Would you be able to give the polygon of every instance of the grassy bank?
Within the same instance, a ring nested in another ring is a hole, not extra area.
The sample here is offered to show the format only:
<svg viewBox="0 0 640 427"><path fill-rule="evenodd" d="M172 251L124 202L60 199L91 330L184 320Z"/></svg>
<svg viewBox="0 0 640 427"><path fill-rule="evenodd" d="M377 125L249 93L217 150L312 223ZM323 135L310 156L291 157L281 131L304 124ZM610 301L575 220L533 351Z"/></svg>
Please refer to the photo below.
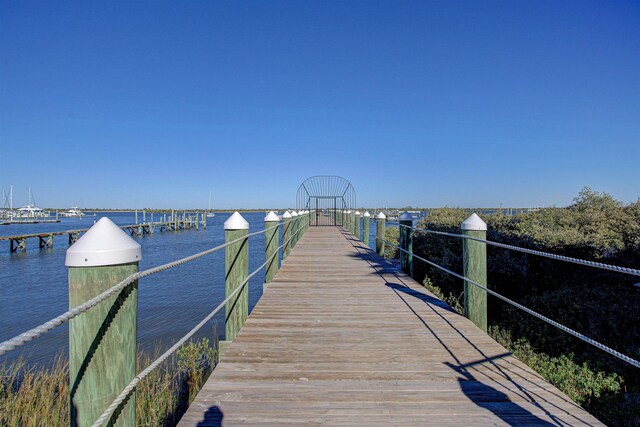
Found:
<svg viewBox="0 0 640 427"><path fill-rule="evenodd" d="M490 288L546 316L585 334L634 358L640 358L640 289L632 285L640 280L636 277L561 262L493 247L488 247L488 283ZM494 298L489 295L488 314L491 335L522 360L601 420L610 425L640 425L640 375L639 370ZM549 208L534 212L514 215L495 214L482 216L489 226L487 239L517 246L612 264L637 268L640 264L640 201L625 205L606 194L584 189L569 208ZM459 239L416 232L414 239L414 251L419 255L454 271L462 272L462 245ZM457 310L462 311L462 281L416 260L414 267L415 278ZM418 227L447 232L460 233L460 224L471 212L461 209L432 209L429 215L420 222Z"/></svg>
<svg viewBox="0 0 640 427"><path fill-rule="evenodd" d="M175 426L208 377L216 363L216 353L207 338L201 340L189 342L181 348L173 359L159 367L142 381L136 389L136 426ZM69 426L69 380L68 365L66 361L58 358L51 368L27 367L22 361L0 367L0 425L10 427L34 427L43 425L62 426ZM153 361L147 354L138 354L138 371L142 370Z"/></svg>

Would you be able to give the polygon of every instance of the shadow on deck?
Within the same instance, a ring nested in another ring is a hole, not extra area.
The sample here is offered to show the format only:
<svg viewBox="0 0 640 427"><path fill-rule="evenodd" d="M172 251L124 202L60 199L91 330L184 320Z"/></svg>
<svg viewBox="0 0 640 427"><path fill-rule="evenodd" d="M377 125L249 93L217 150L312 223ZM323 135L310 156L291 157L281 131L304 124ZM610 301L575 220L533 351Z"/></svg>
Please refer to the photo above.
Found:
<svg viewBox="0 0 640 427"><path fill-rule="evenodd" d="M210 426L263 424L292 425L311 424L388 425L462 424L477 425L602 425L597 420L521 362L470 322L406 275L389 265L373 251L344 231L336 228L323 227L310 229L298 243L216 369L181 421L179 426Z"/></svg>

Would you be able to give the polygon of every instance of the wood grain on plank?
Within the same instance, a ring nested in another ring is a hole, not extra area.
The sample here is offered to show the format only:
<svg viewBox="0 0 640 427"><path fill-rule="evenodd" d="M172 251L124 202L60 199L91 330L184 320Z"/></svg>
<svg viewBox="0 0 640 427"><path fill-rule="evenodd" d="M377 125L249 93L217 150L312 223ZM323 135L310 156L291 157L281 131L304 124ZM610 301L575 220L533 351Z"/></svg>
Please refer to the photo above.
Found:
<svg viewBox="0 0 640 427"><path fill-rule="evenodd" d="M603 425L467 320L406 275L394 269L375 253L342 229L332 227L310 227L289 256L182 420L179 426L265 425Z"/></svg>

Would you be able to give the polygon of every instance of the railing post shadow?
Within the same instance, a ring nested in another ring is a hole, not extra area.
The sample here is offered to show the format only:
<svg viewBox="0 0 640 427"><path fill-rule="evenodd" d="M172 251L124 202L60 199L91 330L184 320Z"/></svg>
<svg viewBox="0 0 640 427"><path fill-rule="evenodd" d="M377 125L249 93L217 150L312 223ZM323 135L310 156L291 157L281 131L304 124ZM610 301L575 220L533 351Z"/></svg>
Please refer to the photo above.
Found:
<svg viewBox="0 0 640 427"><path fill-rule="evenodd" d="M267 262L265 276L265 282L263 286L263 291L266 290L267 286L274 278L278 270L278 264L279 260L277 255L280 244L279 239L280 234L278 225L280 221L279 216L271 210L264 219L265 231L273 227L273 230L267 231L265 233L265 257Z"/></svg>
<svg viewBox="0 0 640 427"><path fill-rule="evenodd" d="M370 240L370 214L367 210L367 212L365 212L363 216L364 220L363 229L363 240L366 246L369 246Z"/></svg>
<svg viewBox="0 0 640 427"><path fill-rule="evenodd" d="M136 280L117 293L69 321L70 425L92 425L102 413L136 375L137 305L138 281ZM142 255L140 245L110 220L104 216L67 250L65 264L68 268L69 306L75 307L97 296L138 271ZM126 426L135 425L135 393L121 407L115 425Z"/></svg>
<svg viewBox="0 0 640 427"><path fill-rule="evenodd" d="M486 243L462 238L463 250L463 265L464 277L486 287L487 279L487 266ZM485 332L487 331L487 294L485 290L481 289L474 285L465 281L464 286L464 313L470 320ZM486 240L487 225L478 215L474 213L465 220L461 225L461 232L463 235Z"/></svg>
<svg viewBox="0 0 640 427"><path fill-rule="evenodd" d="M225 297L227 297L240 286L242 286L248 275L248 233L249 225L239 212L235 212L224 224L225 234L225 240L227 243L245 237L240 241L230 245L225 248ZM248 284L245 284L243 289L236 294L226 305L225 326L225 340L227 343L233 340L243 325L248 315Z"/></svg>
<svg viewBox="0 0 640 427"><path fill-rule="evenodd" d="M384 213L380 212L376 217L377 221L376 240L376 251L379 256L384 257L385 249L385 242L384 244L385 236L385 227L386 217Z"/></svg>
<svg viewBox="0 0 640 427"><path fill-rule="evenodd" d="M408 253L400 251L400 260L401 270L413 278L413 230L409 227L413 226L413 216L406 211L400 215L399 220L400 227L399 228L399 246Z"/></svg>

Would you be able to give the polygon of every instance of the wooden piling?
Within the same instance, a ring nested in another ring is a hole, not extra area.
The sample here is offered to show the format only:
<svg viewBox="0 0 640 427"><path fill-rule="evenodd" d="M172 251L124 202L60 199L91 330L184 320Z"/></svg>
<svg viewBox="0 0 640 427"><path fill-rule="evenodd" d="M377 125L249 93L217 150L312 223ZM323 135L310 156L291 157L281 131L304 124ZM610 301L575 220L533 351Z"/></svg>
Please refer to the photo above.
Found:
<svg viewBox="0 0 640 427"><path fill-rule="evenodd" d="M225 330L225 341L232 341L239 331L248 316L248 286L243 284L248 276L248 238L247 238L249 226L248 222L241 216L239 212L235 212L224 224L225 232L225 241L228 242L245 237L244 239L225 248L225 295L227 297L239 287L244 285L244 288L235 295L226 305Z"/></svg>
<svg viewBox="0 0 640 427"><path fill-rule="evenodd" d="M137 279L121 291L87 311L70 320L69 325L70 416L71 425L88 426L94 422L136 375L137 303ZM106 290L138 271L138 263L142 257L140 245L106 217L100 220L71 247L67 250L65 263L69 268L69 307L76 307ZM114 425L119 426L135 426L135 392L121 407Z"/></svg>
<svg viewBox="0 0 640 427"><path fill-rule="evenodd" d="M298 235L299 215L294 209L291 213L292 217L292 222L291 237L292 235L291 244L291 249L292 249L296 246L297 242Z"/></svg>
<svg viewBox="0 0 640 427"><path fill-rule="evenodd" d="M370 240L370 214L368 211L364 213L363 218L364 223L363 226L363 239L362 239L365 244L365 245L369 246Z"/></svg>
<svg viewBox="0 0 640 427"><path fill-rule="evenodd" d="M290 243L292 220L291 222L292 216L291 212L285 211L282 217L283 223L282 239L284 247L283 248L282 260L284 261L288 256L291 250L291 241Z"/></svg>
<svg viewBox="0 0 640 427"><path fill-rule="evenodd" d="M400 251L400 260L401 270L413 278L413 230L409 227L413 226L413 216L406 211L399 216L399 246L410 253Z"/></svg>
<svg viewBox="0 0 640 427"><path fill-rule="evenodd" d="M385 227L386 217L384 213L380 212L376 218L377 222L376 239L376 250L379 256L384 257L385 247L385 242L384 244L385 236Z"/></svg>
<svg viewBox="0 0 640 427"><path fill-rule="evenodd" d="M465 277L481 285L486 288L487 278L486 243L484 243L462 238L463 250L463 269ZM464 311L466 316L481 329L486 332L487 330L487 294L485 290L465 281L464 286ZM479 216L474 213L461 224L461 231L463 235L486 240L486 232L487 228L486 224Z"/></svg>
<svg viewBox="0 0 640 427"><path fill-rule="evenodd" d="M273 227L273 230L267 231L265 233L265 257L267 261L265 276L265 283L270 283L275 276L278 270L278 264L279 260L277 255L280 244L279 239L280 234L277 226L280 220L278 216L275 212L271 211L264 219L265 231Z"/></svg>

